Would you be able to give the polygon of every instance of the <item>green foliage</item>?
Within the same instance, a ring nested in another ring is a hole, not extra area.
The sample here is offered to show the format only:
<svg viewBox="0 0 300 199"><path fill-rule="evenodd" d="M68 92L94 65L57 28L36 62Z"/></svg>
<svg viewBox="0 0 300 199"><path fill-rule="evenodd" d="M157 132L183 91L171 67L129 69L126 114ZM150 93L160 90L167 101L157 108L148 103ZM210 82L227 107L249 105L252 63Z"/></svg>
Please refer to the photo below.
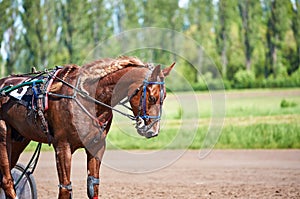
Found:
<svg viewBox="0 0 300 199"><path fill-rule="evenodd" d="M296 0L295 3L292 15L292 27L294 36L297 46L296 54L295 57L297 58L295 66L295 68L299 68L300 66L300 1L298 0Z"/></svg>
<svg viewBox="0 0 300 199"><path fill-rule="evenodd" d="M178 65L178 69L183 76L188 82L189 80L189 83L193 83L197 82L197 74L198 72L196 68L190 64L186 62L182 62L184 63L179 63Z"/></svg>
<svg viewBox="0 0 300 199"><path fill-rule="evenodd" d="M292 101L289 101L285 99L283 99L280 104L281 109L282 108L286 108L298 106L296 105L298 104Z"/></svg>
<svg viewBox="0 0 300 199"><path fill-rule="evenodd" d="M299 88L300 84L300 66L297 71L294 72L291 76L291 80L294 84L294 86L298 86Z"/></svg>
<svg viewBox="0 0 300 199"><path fill-rule="evenodd" d="M218 23L216 27L217 34L216 41L217 44L220 61L222 68L222 73L223 77L227 78L228 62L228 49L230 46L231 42L236 44L237 40L232 40L231 37L231 29L233 24L236 23L239 18L237 17L238 15L237 5L238 5L236 0L220 0L218 3Z"/></svg>
<svg viewBox="0 0 300 199"><path fill-rule="evenodd" d="M239 70L234 76L234 88L253 88L254 86L255 80L255 76L253 72L251 71L243 70Z"/></svg>
<svg viewBox="0 0 300 199"><path fill-rule="evenodd" d="M182 117L182 111L183 113L182 107L179 107L177 110L177 115L175 115L174 119L181 119Z"/></svg>
<svg viewBox="0 0 300 199"><path fill-rule="evenodd" d="M290 2L287 2L279 0L275 0L270 3L270 14L267 25L268 28L266 38L267 36L268 52L266 68L266 76L270 75L271 72L276 77L278 74L279 69L282 65L283 61L282 50L285 45L284 40L286 33L290 28L292 6Z"/></svg>
<svg viewBox="0 0 300 199"><path fill-rule="evenodd" d="M205 73L205 74L200 77L196 83L192 83L192 86L195 91L215 90L229 89L231 89L231 82L225 79L226 80L219 78L213 78L212 73L208 72Z"/></svg>
<svg viewBox="0 0 300 199"><path fill-rule="evenodd" d="M213 19L214 13L213 2L209 0L191 0L188 2L187 15L188 19L190 24L191 24L188 30L187 29L187 34L193 38L202 45L206 47L211 40L213 39L210 34L207 34L209 29L213 28Z"/></svg>
<svg viewBox="0 0 300 199"><path fill-rule="evenodd" d="M154 27L167 28L181 32L195 40L199 44L196 48L190 44L186 43L181 46L187 53L190 49L196 52L183 58L199 66L198 70L181 60L180 55L170 55L164 49L166 42L172 41L172 49L177 48L178 43L174 34L168 35L153 35L160 40L162 50L153 52L150 57L142 48L135 55L148 60L155 60L164 64L168 63L173 60L180 64L180 71L184 77L195 90L222 89L224 84L225 88L266 87L295 87L300 85L298 76L294 75L300 66L300 13L300 1L264 0L260 1L242 0L221 0L217 1L205 0L195 0L171 2L155 0L151 1L126 0L116 3L109 0L79 0L53 1L26 0L18 1L3 1L0 4L1 19L0 24L0 43L1 51L0 62L1 76L5 76L11 73L28 72L33 65L41 69L49 68L71 62L82 65L86 58L97 59L106 51L108 56L118 56L120 51L126 51L129 45L126 41L114 43L112 49L94 48L110 36L130 29L148 27ZM180 81L175 81L173 90L189 91L190 87ZM248 74L240 70L255 71L255 82L252 77L247 83L242 78ZM220 80L212 63L216 63L217 67L223 76L223 84ZM131 42L143 42L152 38L144 38L140 40ZM199 74L203 74L206 77L202 79ZM207 74L212 76L206 79Z"/></svg>
<svg viewBox="0 0 300 199"><path fill-rule="evenodd" d="M253 58L253 54L258 42L259 38L259 30L261 25L262 19L262 14L263 14L261 5L259 1L250 1L246 0L248 1L238 1L238 5L242 22L242 24L243 30L241 31L243 35L244 50L245 58L245 65L247 70L250 70L252 64L255 60Z"/></svg>
<svg viewBox="0 0 300 199"><path fill-rule="evenodd" d="M299 69L293 73L289 76L286 75L286 71L284 71L283 70L282 75L276 77L276 78L272 75L270 76L266 79L261 80L257 79L255 85L256 88L285 88L300 87L300 69Z"/></svg>

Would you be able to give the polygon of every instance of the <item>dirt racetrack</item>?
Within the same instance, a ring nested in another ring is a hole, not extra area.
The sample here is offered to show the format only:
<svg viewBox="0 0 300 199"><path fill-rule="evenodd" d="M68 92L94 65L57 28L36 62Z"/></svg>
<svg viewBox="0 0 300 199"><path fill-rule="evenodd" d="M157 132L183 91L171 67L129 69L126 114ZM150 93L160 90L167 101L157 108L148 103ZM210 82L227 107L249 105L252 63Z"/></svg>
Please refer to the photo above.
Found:
<svg viewBox="0 0 300 199"><path fill-rule="evenodd" d="M106 166L102 166L101 175L101 183L100 198L176 198L180 199L191 198L262 198L300 198L300 150L213 150L206 158L199 160L198 155L199 151L188 151L179 159L173 164L163 169L153 172L142 174L135 174L117 171ZM37 184L38 194L38 198L56 198L58 191L58 183L53 152L42 152L38 165L34 175ZM72 170L73 198L87 198L86 191L86 158L83 151L78 151L73 155ZM24 153L20 161L24 163L29 160L31 153ZM118 151L109 151L104 160L110 158L109 152L113 154L117 157Z"/></svg>

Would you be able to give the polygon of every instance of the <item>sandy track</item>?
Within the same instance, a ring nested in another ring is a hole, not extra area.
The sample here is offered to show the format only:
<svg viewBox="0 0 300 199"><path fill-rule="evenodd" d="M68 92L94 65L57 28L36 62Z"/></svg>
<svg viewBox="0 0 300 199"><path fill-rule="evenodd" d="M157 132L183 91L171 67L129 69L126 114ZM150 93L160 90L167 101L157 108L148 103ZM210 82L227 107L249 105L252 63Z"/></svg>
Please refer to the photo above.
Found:
<svg viewBox="0 0 300 199"><path fill-rule="evenodd" d="M132 174L117 171L106 166L103 166L101 172L101 198L206 198L300 198L300 150L215 150L208 156L200 161L197 156L199 151L187 151L180 159L169 167L145 174ZM57 186L58 182L55 165L53 152L42 152L39 163L34 175L37 184L38 194L39 198L56 198L58 190ZM73 198L87 198L86 191L86 160L84 152L80 151L74 154L72 170ZM24 153L21 158L21 162L26 162L30 157L30 153ZM110 151L111 155L106 155L104 162L112 156L117 157L119 152Z"/></svg>

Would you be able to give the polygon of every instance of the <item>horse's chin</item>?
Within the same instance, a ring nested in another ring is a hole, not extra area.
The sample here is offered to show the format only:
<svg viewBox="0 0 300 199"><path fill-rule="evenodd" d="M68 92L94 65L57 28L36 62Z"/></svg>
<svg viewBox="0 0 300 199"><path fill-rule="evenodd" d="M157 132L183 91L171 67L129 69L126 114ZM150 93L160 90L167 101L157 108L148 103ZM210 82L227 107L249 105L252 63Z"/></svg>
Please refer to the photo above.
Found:
<svg viewBox="0 0 300 199"><path fill-rule="evenodd" d="M140 135L147 138L152 138L158 136L158 132L156 132L150 129L147 131L140 130L138 129L137 131L139 135Z"/></svg>

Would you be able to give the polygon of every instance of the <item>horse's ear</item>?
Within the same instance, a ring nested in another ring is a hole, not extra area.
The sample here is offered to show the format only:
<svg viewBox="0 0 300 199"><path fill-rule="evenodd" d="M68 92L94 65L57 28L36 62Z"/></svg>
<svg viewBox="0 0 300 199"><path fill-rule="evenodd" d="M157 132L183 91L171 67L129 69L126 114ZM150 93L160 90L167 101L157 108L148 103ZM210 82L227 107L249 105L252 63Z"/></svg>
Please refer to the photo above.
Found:
<svg viewBox="0 0 300 199"><path fill-rule="evenodd" d="M173 62L172 65L162 70L163 73L165 77L169 75L170 71L172 70L175 65L175 62Z"/></svg>
<svg viewBox="0 0 300 199"><path fill-rule="evenodd" d="M159 65L155 66L155 67L152 72L151 76L150 80L151 78L151 81L157 81L157 79L161 71L161 69L160 65Z"/></svg>

